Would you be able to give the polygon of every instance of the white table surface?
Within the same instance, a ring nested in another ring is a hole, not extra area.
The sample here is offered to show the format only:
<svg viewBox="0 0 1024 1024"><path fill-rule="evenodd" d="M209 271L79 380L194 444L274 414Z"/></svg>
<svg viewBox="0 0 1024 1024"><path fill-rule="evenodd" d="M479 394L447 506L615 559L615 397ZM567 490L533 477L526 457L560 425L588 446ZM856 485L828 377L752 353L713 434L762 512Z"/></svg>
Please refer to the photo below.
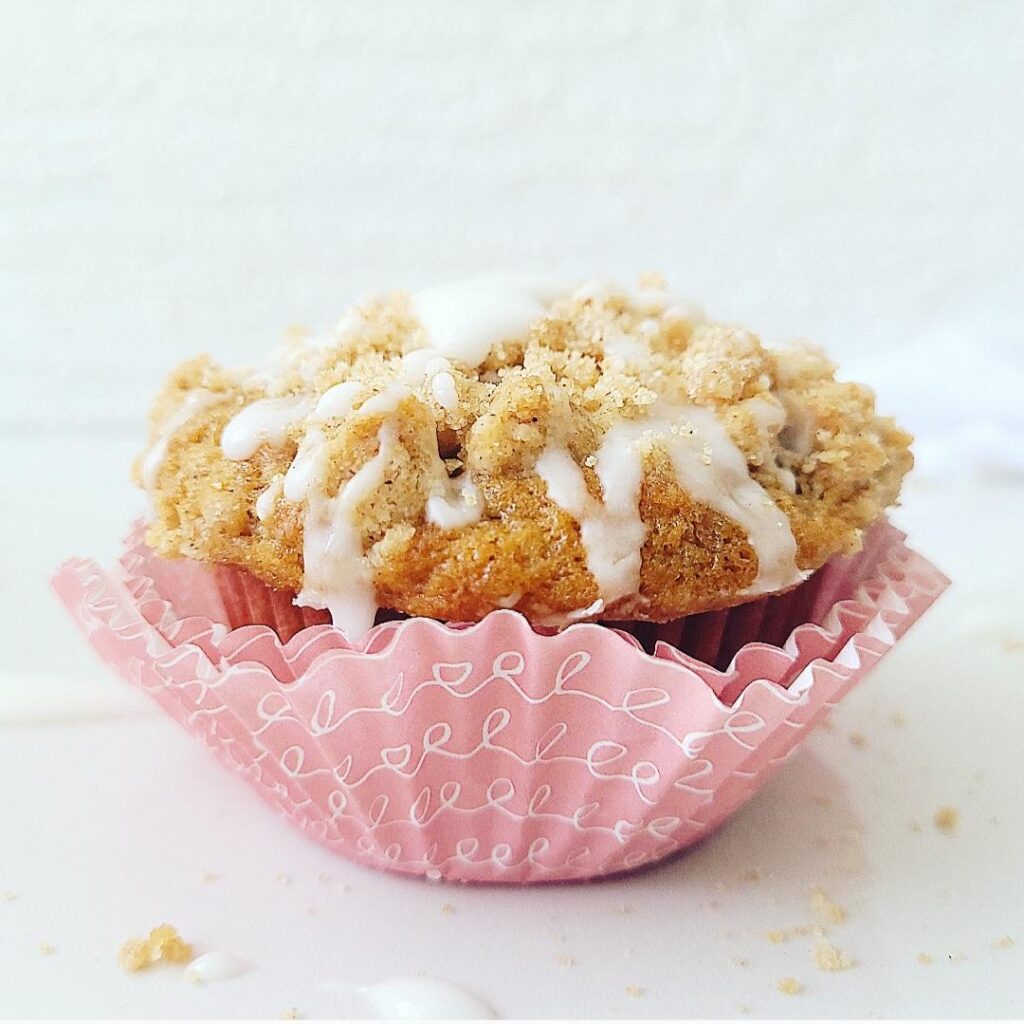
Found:
<svg viewBox="0 0 1024 1024"><path fill-rule="evenodd" d="M275 1017L293 1006L305 1017L365 1013L352 986L418 972L460 983L491 1003L500 1016L1013 1016L1024 1012L1024 834L1019 787L1024 741L1024 625L1021 614L1019 525L1024 519L1024 487L969 482L952 492L912 485L897 520L956 581L953 588L834 716L833 729L816 734L765 791L704 845L648 873L603 884L531 889L465 888L387 877L337 858L294 831L147 700L108 675L60 612L44 578L65 553L111 554L136 504L123 475L135 445L113 439L0 439L0 457L17 478L35 481L3 536L4 673L0 676L0 889L16 896L0 903L0 1016ZM174 967L126 976L114 962L121 942L167 920L202 950L228 950L252 965L246 975L217 984L191 986ZM810 924L809 889L819 885L848 910L848 921L829 928L829 939L858 962L849 972L823 973L812 963L810 935L773 945L766 932ZM962 821L953 836L935 829L931 817L944 804L958 808ZM781 995L776 982L790 975L804 984L799 996Z"/></svg>

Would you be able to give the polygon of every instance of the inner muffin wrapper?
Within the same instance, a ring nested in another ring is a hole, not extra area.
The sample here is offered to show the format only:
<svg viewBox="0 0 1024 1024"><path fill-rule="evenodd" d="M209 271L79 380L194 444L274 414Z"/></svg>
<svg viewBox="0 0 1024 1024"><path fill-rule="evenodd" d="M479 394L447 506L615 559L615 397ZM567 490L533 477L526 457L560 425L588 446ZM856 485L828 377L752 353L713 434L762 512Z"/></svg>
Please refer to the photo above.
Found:
<svg viewBox="0 0 1024 1024"><path fill-rule="evenodd" d="M896 642L949 584L940 571L906 546L900 532L882 522L871 530L858 557L834 560L793 592L661 625L577 624L560 633L535 629L517 612L502 609L469 626L412 618L382 622L357 643L245 573L157 557L144 543L141 523L128 536L119 565L109 572L90 559L73 559L59 568L53 586L95 649L123 678L141 687L296 825L337 852L373 867L458 881L526 883L594 878L650 864L703 839L761 787L812 728Z"/></svg>

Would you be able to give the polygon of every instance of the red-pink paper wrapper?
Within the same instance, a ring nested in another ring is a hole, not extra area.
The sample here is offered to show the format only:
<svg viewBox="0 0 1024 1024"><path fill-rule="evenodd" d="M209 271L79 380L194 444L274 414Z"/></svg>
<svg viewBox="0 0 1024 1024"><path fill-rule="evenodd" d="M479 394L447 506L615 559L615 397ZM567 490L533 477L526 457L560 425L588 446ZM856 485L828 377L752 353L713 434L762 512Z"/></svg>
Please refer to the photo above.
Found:
<svg viewBox="0 0 1024 1024"><path fill-rule="evenodd" d="M899 639L949 583L935 567L905 546L899 531L880 523L855 559L835 560L791 593L630 633L598 624L577 624L558 634L534 630L517 611L494 611L478 624L454 626L419 617L381 623L355 644L331 624L309 624L308 615L245 574L216 572L196 562L157 558L135 528L114 571L80 558L63 564L53 585L97 652L128 681L139 686L304 831L340 854L378 868L458 881L526 883L594 878L651 864L706 837L764 784L813 727Z"/></svg>

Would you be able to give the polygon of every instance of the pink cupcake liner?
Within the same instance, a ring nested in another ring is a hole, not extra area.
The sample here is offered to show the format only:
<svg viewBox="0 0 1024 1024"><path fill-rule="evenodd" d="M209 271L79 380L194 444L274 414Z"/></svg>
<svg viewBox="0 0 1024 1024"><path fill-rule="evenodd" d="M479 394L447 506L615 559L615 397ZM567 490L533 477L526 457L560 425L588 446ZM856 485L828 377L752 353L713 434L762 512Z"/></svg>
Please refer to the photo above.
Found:
<svg viewBox="0 0 1024 1024"><path fill-rule="evenodd" d="M593 878L648 865L704 838L761 787L815 724L885 654L949 584L939 571L904 545L902 533L880 523L857 558L833 561L799 589L737 608L628 632L600 624L579 623L558 634L536 630L517 611L497 610L475 625L450 625L419 617L382 622L357 643L244 573L155 556L135 528L114 571L80 558L62 565L53 586L97 652L125 679L140 687L300 828L331 849L372 867L458 881L525 883Z"/></svg>

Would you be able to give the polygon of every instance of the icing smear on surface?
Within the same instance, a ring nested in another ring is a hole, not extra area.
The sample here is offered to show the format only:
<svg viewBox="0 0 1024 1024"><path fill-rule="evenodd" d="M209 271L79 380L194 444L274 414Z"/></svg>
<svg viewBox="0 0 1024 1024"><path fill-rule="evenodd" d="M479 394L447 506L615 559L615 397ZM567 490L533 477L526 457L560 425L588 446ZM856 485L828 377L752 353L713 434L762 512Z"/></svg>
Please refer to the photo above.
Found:
<svg viewBox="0 0 1024 1024"><path fill-rule="evenodd" d="M431 977L409 977L391 979L360 987L357 991L378 1018L393 1019L431 1019L442 1020L465 1019L476 1020L496 1018L495 1011L483 1000L459 985Z"/></svg>
<svg viewBox="0 0 1024 1024"><path fill-rule="evenodd" d="M745 530L758 559L758 576L744 594L754 596L789 587L807 577L796 565L796 544L788 519L764 489L750 475L745 458L711 410L696 406L662 409L657 417L615 425L606 435L595 457L594 468L605 498L600 502L588 492L583 472L562 445L548 446L537 462L536 471L545 483L549 498L578 522L589 570L596 580L604 608L638 591L643 547L647 531L639 512L644 452L655 444L661 445L670 457L677 483L692 499L715 510Z"/></svg>

